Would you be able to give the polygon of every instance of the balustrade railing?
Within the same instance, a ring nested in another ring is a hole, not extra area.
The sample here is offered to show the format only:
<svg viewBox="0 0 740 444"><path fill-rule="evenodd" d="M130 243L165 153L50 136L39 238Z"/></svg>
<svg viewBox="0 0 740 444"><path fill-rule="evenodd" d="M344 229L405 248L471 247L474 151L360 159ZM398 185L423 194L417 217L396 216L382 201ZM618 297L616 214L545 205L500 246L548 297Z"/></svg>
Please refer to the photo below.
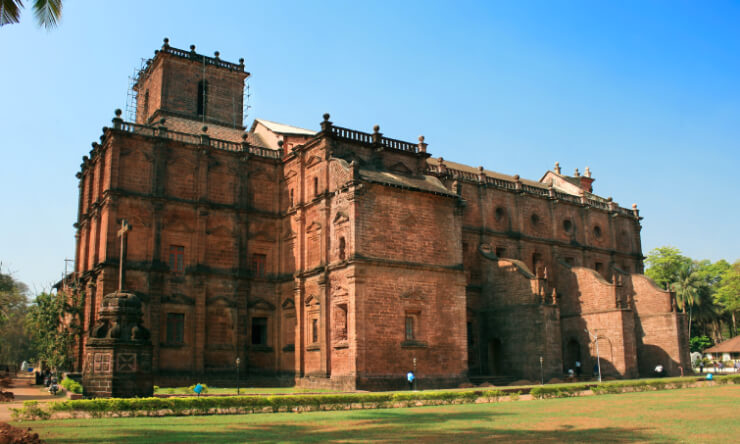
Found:
<svg viewBox="0 0 740 444"><path fill-rule="evenodd" d="M634 211L626 208L620 207L603 198L596 196L590 197L578 196L565 193L556 190L552 190L552 196L556 199L573 203L615 212L624 216L634 217ZM486 174L485 179L485 183L500 189L513 190L519 190L524 193L547 197L551 197L551 190L548 188L534 186L526 184L521 184L519 189L515 180L509 180L502 178L487 176ZM436 165L428 165L425 173L433 175L448 175L454 179L460 179L468 181L480 183L480 173L455 169L445 165L434 164Z"/></svg>
<svg viewBox="0 0 740 444"><path fill-rule="evenodd" d="M120 121L120 125L119 129L126 132L151 137L161 137L187 144L201 145L205 144L216 149L233 152L243 152L245 144L212 138L194 134L172 131L165 128L148 126L129 122ZM275 159L281 158L281 151L262 147L248 145L247 152L256 156Z"/></svg>
<svg viewBox="0 0 740 444"><path fill-rule="evenodd" d="M170 54L180 57L198 61L207 65L211 65L232 70L243 71L245 65L228 62L215 58L196 53L193 51L188 51L172 47L167 45L162 48L161 51Z"/></svg>
<svg viewBox="0 0 740 444"><path fill-rule="evenodd" d="M374 138L373 134L331 125L331 134L338 138L361 143L370 144L374 142ZM418 145L412 143L390 138L380 137L380 145L387 148L415 153L418 152Z"/></svg>

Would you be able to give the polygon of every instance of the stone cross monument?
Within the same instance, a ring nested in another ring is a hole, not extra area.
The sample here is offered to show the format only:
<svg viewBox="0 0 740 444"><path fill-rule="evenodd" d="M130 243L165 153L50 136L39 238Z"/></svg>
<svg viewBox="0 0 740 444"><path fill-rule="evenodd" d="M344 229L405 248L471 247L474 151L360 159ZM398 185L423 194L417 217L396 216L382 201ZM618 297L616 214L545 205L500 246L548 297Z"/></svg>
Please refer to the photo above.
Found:
<svg viewBox="0 0 740 444"><path fill-rule="evenodd" d="M93 327L88 333L82 379L85 397L141 397L152 396L153 391L152 366L152 346L149 332L142 324L142 304L140 299L135 293L123 291L124 271L124 255L126 243L126 234L132 227L124 219L118 234L121 239L121 246L119 270L119 290L104 296Z"/></svg>

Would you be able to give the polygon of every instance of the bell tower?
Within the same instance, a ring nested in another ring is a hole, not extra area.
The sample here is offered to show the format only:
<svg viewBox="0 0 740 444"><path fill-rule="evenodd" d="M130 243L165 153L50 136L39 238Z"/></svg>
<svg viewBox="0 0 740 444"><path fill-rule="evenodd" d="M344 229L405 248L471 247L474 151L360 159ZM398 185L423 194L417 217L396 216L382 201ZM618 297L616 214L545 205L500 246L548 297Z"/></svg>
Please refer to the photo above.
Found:
<svg viewBox="0 0 740 444"><path fill-rule="evenodd" d="M221 60L217 51L212 58L195 52L195 45L190 45L190 51L174 48L169 45L169 39L165 38L162 46L139 73L133 88L137 93L136 123L149 124L157 122L164 118L169 122L182 120L243 130L244 81L251 75L244 70L244 59L240 59L238 64Z"/></svg>

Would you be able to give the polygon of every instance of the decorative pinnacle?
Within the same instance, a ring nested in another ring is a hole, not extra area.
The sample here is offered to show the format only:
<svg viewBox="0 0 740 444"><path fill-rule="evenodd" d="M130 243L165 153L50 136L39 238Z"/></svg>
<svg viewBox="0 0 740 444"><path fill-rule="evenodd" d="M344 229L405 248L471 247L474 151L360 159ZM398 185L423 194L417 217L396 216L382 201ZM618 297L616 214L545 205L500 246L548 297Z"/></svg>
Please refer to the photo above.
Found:
<svg viewBox="0 0 740 444"><path fill-rule="evenodd" d="M284 141L282 140L278 140L278 145L281 149L283 147L284 143Z"/></svg>
<svg viewBox="0 0 740 444"><path fill-rule="evenodd" d="M191 52L195 52L195 50L196 46L193 44L191 44L190 47Z"/></svg>
<svg viewBox="0 0 740 444"><path fill-rule="evenodd" d="M169 38L165 37L163 40L164 44L163 45L164 48L169 47Z"/></svg>
<svg viewBox="0 0 740 444"><path fill-rule="evenodd" d="M613 199L610 195L607 199L608 202L612 202L613 200Z"/></svg>
<svg viewBox="0 0 740 444"><path fill-rule="evenodd" d="M519 181L520 179L520 177L517 173L515 176L514 174L514 179L515 181Z"/></svg>
<svg viewBox="0 0 740 444"><path fill-rule="evenodd" d="M420 135L418 139L420 143L424 143L425 139L425 136L421 135Z"/></svg>
<svg viewBox="0 0 740 444"><path fill-rule="evenodd" d="M122 114L122 110L120 109L116 109L114 112L117 118L121 118L120 117Z"/></svg>
<svg viewBox="0 0 740 444"><path fill-rule="evenodd" d="M586 165L585 172L585 176L589 178L591 177L591 172L589 167L587 166Z"/></svg>
<svg viewBox="0 0 740 444"><path fill-rule="evenodd" d="M329 121L330 117L330 114L328 113L324 113L323 116L324 122Z"/></svg>
<svg viewBox="0 0 740 444"><path fill-rule="evenodd" d="M245 132L243 133L242 133L241 137L243 141L247 141L246 140L248 136L249 135Z"/></svg>
<svg viewBox="0 0 740 444"><path fill-rule="evenodd" d="M577 167L574 172L574 176L577 177L581 176L580 175L579 169Z"/></svg>
<svg viewBox="0 0 740 444"><path fill-rule="evenodd" d="M554 169L557 174L561 174L561 168L559 162L555 162L555 167Z"/></svg>
<svg viewBox="0 0 740 444"><path fill-rule="evenodd" d="M376 124L373 128L374 132L375 133L379 133L380 127L380 126Z"/></svg>
<svg viewBox="0 0 740 444"><path fill-rule="evenodd" d="M217 58L218 59L220 55L220 52L219 51L215 51L214 54L215 58Z"/></svg>
<svg viewBox="0 0 740 444"><path fill-rule="evenodd" d="M244 65L244 58L240 58L239 60L239 64L242 65Z"/></svg>
<svg viewBox="0 0 740 444"><path fill-rule="evenodd" d="M635 203L632 204L632 209L635 210L637 209L637 204Z"/></svg>
<svg viewBox="0 0 740 444"><path fill-rule="evenodd" d="M207 126L203 126L202 128L202 132L205 133L208 131L208 127Z"/></svg>

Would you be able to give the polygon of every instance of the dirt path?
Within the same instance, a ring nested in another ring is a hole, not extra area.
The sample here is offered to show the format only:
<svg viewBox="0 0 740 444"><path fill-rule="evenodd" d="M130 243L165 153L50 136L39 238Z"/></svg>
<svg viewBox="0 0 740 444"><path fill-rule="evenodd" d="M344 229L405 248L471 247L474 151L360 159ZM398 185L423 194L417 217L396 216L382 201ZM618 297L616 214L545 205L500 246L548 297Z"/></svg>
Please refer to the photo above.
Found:
<svg viewBox="0 0 740 444"><path fill-rule="evenodd" d="M17 377L14 378L12 387L3 390L7 391L14 392L15 400L9 403L0 403L0 422L10 421L11 417L11 413L10 408L15 408L22 407L24 401L31 400L36 400L41 403L56 400L65 399L61 396L53 396L44 390L39 386L32 385L34 378L33 374L23 374L19 373Z"/></svg>

